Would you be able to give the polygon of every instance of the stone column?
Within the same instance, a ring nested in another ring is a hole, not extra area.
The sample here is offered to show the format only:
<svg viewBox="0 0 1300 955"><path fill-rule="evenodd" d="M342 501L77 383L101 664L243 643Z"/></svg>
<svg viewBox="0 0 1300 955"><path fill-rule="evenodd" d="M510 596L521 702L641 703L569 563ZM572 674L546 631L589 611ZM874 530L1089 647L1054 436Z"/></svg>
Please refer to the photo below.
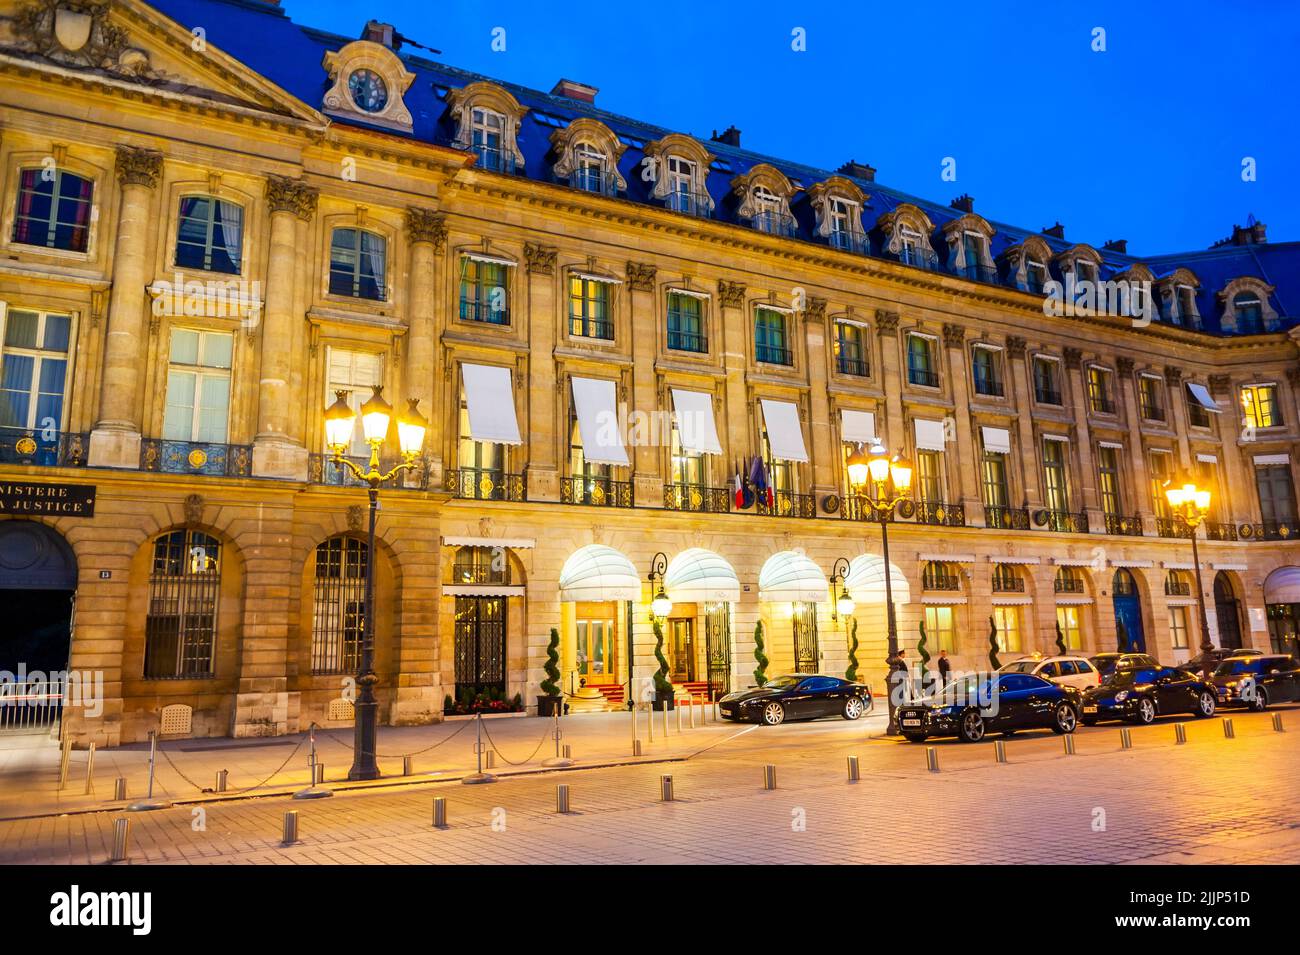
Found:
<svg viewBox="0 0 1300 955"><path fill-rule="evenodd" d="M671 395L665 395L662 407L657 404L655 362L660 335L647 333L650 328L661 328L655 297L657 269L654 265L630 262L626 265L629 323L633 363L632 374L632 408L629 413L638 412L649 414L659 411L670 413L674 411ZM664 478L660 470L660 448L651 443L641 443L630 450L633 467L632 476L634 501L637 507L662 507ZM667 435L661 435L659 440L667 440ZM637 329L646 329L646 333L638 333Z"/></svg>
<svg viewBox="0 0 1300 955"><path fill-rule="evenodd" d="M1022 502L1028 505L1031 510L1042 506L1037 453L1037 445L1034 432L1032 412L1032 385L1026 361L1027 345L1025 338L1013 336L1007 338L1006 345L1013 397L1017 410L1016 423L1018 438L1018 455L1023 492ZM1007 502L1013 507L1021 504L1013 498Z"/></svg>
<svg viewBox="0 0 1300 955"><path fill-rule="evenodd" d="M117 147L116 174L122 190L115 246L98 420L90 438L89 463L93 466L139 468L141 436L140 380L146 364L145 307L150 239L158 227L154 207L154 192L162 171L162 153L128 146Z"/></svg>
<svg viewBox="0 0 1300 955"><path fill-rule="evenodd" d="M529 342L527 410L523 431L527 436L527 496L530 501L559 501L559 475L556 458L556 443L561 425L557 413L556 372L554 359L556 316L555 271L557 248L528 243L524 249L526 262ZM561 403L568 402L565 395Z"/></svg>
<svg viewBox="0 0 1300 955"><path fill-rule="evenodd" d="M294 361L302 359L294 351L295 331L294 323L295 279L299 250L296 244L297 220L309 221L315 213L318 191L299 180L273 176L267 182L266 196L270 215L270 238L261 339L261 372L258 396L257 430L253 450L253 472L255 476L307 480L309 450L291 437L291 409L301 407L303 398L291 393L290 383Z"/></svg>
<svg viewBox="0 0 1300 955"><path fill-rule="evenodd" d="M727 457L723 467L741 457L757 451L751 448L746 381L749 332L745 319L744 306L746 287L742 283L718 280L718 322L721 332L719 346L722 350L726 379L725 453ZM710 476L714 483L719 483L719 475ZM722 479L730 476L724 473Z"/></svg>
<svg viewBox="0 0 1300 955"><path fill-rule="evenodd" d="M885 413L882 420L876 420L877 436L887 448L899 454L906 446L902 400L903 385L898 340L899 314L879 308L876 313L876 328L880 341L881 376L880 381L885 394Z"/></svg>
<svg viewBox="0 0 1300 955"><path fill-rule="evenodd" d="M1105 528L1099 500L1097 474L1092 452L1090 429L1088 423L1088 406L1082 371L1082 354L1080 349L1067 346L1064 350L1064 357L1076 427L1074 444L1078 462L1079 488L1082 500L1072 500L1071 507L1077 509L1081 508L1087 511L1090 528Z"/></svg>
<svg viewBox="0 0 1300 955"><path fill-rule="evenodd" d="M804 315L806 349L809 386L809 420L814 500L819 501L827 495L841 493L836 479L838 451L834 442L835 426L831 419L831 410L828 391L828 355L826 347L827 325L827 301L820 298L809 298Z"/></svg>
<svg viewBox="0 0 1300 955"><path fill-rule="evenodd" d="M1240 441L1241 412L1234 383L1229 375L1211 375L1208 380L1210 391L1223 411L1219 418L1221 445L1219 478L1226 500L1217 506L1212 503L1212 509L1220 522L1236 524L1254 522L1256 492L1256 484L1249 446Z"/></svg>
<svg viewBox="0 0 1300 955"><path fill-rule="evenodd" d="M1128 426L1127 471L1131 476L1136 506L1124 509L1130 514L1136 513L1142 522L1144 536L1157 536L1157 532L1151 489L1141 429L1141 408L1136 388L1133 358L1120 357L1115 361L1119 383L1119 397L1124 406L1123 411Z"/></svg>
<svg viewBox="0 0 1300 955"><path fill-rule="evenodd" d="M958 500L965 510L967 526L985 526L984 512L977 482L979 471L979 453L973 435L970 412L970 371L964 344L966 331L962 325L951 323L943 325L943 341L948 354L950 376L954 405L956 460L952 460L951 453L945 454L945 465L951 475L954 464L958 477L956 492Z"/></svg>
<svg viewBox="0 0 1300 955"><path fill-rule="evenodd" d="M419 411L432 423L440 414L434 403L436 372L437 331L435 319L436 299L435 271L438 256L444 251L447 233L444 216L429 210L410 206L407 210L407 235L410 246L408 284L408 327L405 384L407 396L417 399ZM441 444L431 428L426 438L423 456L431 487L441 487Z"/></svg>
<svg viewBox="0 0 1300 955"><path fill-rule="evenodd" d="M1178 468L1185 473L1190 469L1191 455L1188 437L1188 422L1186 402L1183 398L1183 370L1175 366L1165 366L1164 375L1170 394L1168 403L1172 417L1173 428L1178 440Z"/></svg>

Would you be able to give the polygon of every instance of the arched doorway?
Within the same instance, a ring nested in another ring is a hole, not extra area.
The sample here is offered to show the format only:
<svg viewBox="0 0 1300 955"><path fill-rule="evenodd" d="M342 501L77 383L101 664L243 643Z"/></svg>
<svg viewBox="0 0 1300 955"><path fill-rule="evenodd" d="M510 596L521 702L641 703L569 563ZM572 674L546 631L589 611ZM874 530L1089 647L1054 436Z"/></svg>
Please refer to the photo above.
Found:
<svg viewBox="0 0 1300 955"><path fill-rule="evenodd" d="M1117 636L1117 645L1120 652L1139 653L1146 652L1141 599L1136 580L1128 569L1118 568L1114 574L1112 590Z"/></svg>
<svg viewBox="0 0 1300 955"><path fill-rule="evenodd" d="M1241 624L1240 605L1231 581L1224 570L1216 574L1214 581L1214 596L1220 646L1225 649L1241 649L1243 645Z"/></svg>

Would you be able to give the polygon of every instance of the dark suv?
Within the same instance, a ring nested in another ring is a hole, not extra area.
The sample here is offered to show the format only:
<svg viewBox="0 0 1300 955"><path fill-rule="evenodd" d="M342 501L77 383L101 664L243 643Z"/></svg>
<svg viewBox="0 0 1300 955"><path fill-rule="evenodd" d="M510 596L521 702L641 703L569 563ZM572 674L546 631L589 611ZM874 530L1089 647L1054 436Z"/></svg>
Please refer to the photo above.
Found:
<svg viewBox="0 0 1300 955"><path fill-rule="evenodd" d="M1258 712L1263 710L1272 703L1300 701L1300 670L1295 659L1289 656L1256 654L1229 657L1221 662L1211 675L1210 682L1216 690L1219 704L1225 706L1244 706Z"/></svg>

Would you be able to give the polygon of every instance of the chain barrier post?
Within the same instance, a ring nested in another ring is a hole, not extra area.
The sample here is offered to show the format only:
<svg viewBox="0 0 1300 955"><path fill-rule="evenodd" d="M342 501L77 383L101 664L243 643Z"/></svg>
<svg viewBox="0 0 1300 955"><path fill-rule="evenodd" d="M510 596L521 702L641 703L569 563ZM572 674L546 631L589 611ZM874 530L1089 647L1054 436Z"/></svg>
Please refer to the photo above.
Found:
<svg viewBox="0 0 1300 955"><path fill-rule="evenodd" d="M150 745L150 752L148 766L148 786L145 799L137 801L127 807L128 811L151 811L170 807L170 803L162 800L155 800L154 795L154 789L157 743L157 731L151 729L149 733Z"/></svg>
<svg viewBox="0 0 1300 955"><path fill-rule="evenodd" d="M1233 719L1229 718L1223 718L1222 723L1224 737L1228 739L1235 739L1235 731Z"/></svg>
<svg viewBox="0 0 1300 955"><path fill-rule="evenodd" d="M696 708L697 704L696 697L693 693L690 697L689 729L696 729Z"/></svg>
<svg viewBox="0 0 1300 955"><path fill-rule="evenodd" d="M849 782L856 782L860 781L860 772L859 757L855 755L847 757L847 777Z"/></svg>
<svg viewBox="0 0 1300 955"><path fill-rule="evenodd" d="M927 769L931 772L940 772L938 750L934 747L926 747L926 751Z"/></svg>
<svg viewBox="0 0 1300 955"><path fill-rule="evenodd" d="M88 747L88 754L86 768L86 774L84 795L91 795L94 791L94 783L93 779L96 744L92 741Z"/></svg>
<svg viewBox="0 0 1300 955"><path fill-rule="evenodd" d="M1175 732L1175 740L1176 744L1181 745L1187 743L1186 729L1186 725L1182 723L1179 723L1174 726Z"/></svg>
<svg viewBox="0 0 1300 955"><path fill-rule="evenodd" d="M569 754L569 746L565 746L561 749L562 730L560 724L560 707L556 706L553 713L553 735L555 747L555 755L542 761L542 766L553 767L565 767L570 766L574 763Z"/></svg>
<svg viewBox="0 0 1300 955"><path fill-rule="evenodd" d="M309 742L308 765L310 782L308 787L293 793L292 799L312 799L332 797L333 791L318 786L319 782L323 781L323 765L319 762L316 748L315 727L314 722L309 729Z"/></svg>
<svg viewBox="0 0 1300 955"><path fill-rule="evenodd" d="M763 789L770 791L776 789L776 769L775 765L769 764L763 766Z"/></svg>
<svg viewBox="0 0 1300 955"><path fill-rule="evenodd" d="M476 772L466 776L461 780L462 784L481 784L492 783L496 781L496 777L484 772L484 746L482 736L482 713L477 713L476 718L476 741L474 745L477 763L477 768Z"/></svg>
<svg viewBox="0 0 1300 955"><path fill-rule="evenodd" d="M412 776L412 756L407 755L403 757L403 776Z"/></svg>
<svg viewBox="0 0 1300 955"><path fill-rule="evenodd" d="M433 821L432 823L434 828L443 829L447 828L447 822L446 801L445 797L435 797L433 801Z"/></svg>
<svg viewBox="0 0 1300 955"><path fill-rule="evenodd" d="M70 738L65 738L61 744L59 779L57 789L61 791L66 784L69 772L70 758L72 743Z"/></svg>
<svg viewBox="0 0 1300 955"><path fill-rule="evenodd" d="M1285 732L1281 713L1275 712L1272 716L1272 727L1274 732Z"/></svg>
<svg viewBox="0 0 1300 955"><path fill-rule="evenodd" d="M995 762L1003 764L1007 763L1006 743L1001 740L994 740L994 746Z"/></svg>
<svg viewBox="0 0 1300 955"><path fill-rule="evenodd" d="M1064 754L1067 755L1075 755L1076 750L1074 734L1066 734L1063 736Z"/></svg>
<svg viewBox="0 0 1300 955"><path fill-rule="evenodd" d="M115 780L114 793L114 801L125 801L127 798L127 786L125 777L119 777Z"/></svg>
<svg viewBox="0 0 1300 955"><path fill-rule="evenodd" d="M648 703L647 706L647 719L648 741L651 745L655 742L654 729L653 710Z"/></svg>
<svg viewBox="0 0 1300 955"><path fill-rule="evenodd" d="M113 845L109 859L110 863L126 862L129 856L129 846L130 818L120 817L114 820L113 833Z"/></svg>
<svg viewBox="0 0 1300 955"><path fill-rule="evenodd" d="M676 729L679 734L683 731L682 718L682 709L684 708L675 701L674 704L674 708L676 712L676 718L677 725Z"/></svg>
<svg viewBox="0 0 1300 955"><path fill-rule="evenodd" d="M1121 749L1127 750L1132 748L1131 731L1127 728L1121 728L1120 731L1121 745Z"/></svg>
<svg viewBox="0 0 1300 955"><path fill-rule="evenodd" d="M661 801L674 801L674 792L673 777L670 775L661 775L660 779L661 791L660 795Z"/></svg>
<svg viewBox="0 0 1300 955"><path fill-rule="evenodd" d="M556 790L556 812L559 814L568 814L570 811L570 788L568 784L558 784Z"/></svg>
<svg viewBox="0 0 1300 955"><path fill-rule="evenodd" d="M290 845L299 841L298 819L299 815L297 810L288 810L284 813L283 824L282 844L286 845Z"/></svg>
<svg viewBox="0 0 1300 955"><path fill-rule="evenodd" d="M216 776L214 790L218 793L223 793L227 791L228 783L228 771L224 769L217 771Z"/></svg>

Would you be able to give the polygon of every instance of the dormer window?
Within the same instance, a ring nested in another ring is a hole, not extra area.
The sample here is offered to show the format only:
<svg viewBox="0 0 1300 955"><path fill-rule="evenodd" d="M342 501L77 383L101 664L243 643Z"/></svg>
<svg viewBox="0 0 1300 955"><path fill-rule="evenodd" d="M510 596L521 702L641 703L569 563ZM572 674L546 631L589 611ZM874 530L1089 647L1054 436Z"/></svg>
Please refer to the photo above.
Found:
<svg viewBox="0 0 1300 955"><path fill-rule="evenodd" d="M928 238L933 230L933 225L923 211L909 203L903 203L879 217L876 224L885 237L884 251L906 264L932 270L939 268L939 259L931 247Z"/></svg>
<svg viewBox="0 0 1300 955"><path fill-rule="evenodd" d="M581 117L551 134L551 141L556 157L553 168L554 179L577 189L601 195L613 196L626 187L626 182L618 171L617 165L626 147L608 127L593 118Z"/></svg>
<svg viewBox="0 0 1300 955"><path fill-rule="evenodd" d="M789 237L795 235L795 222L790 212L790 199L796 188L783 173L768 164L760 163L744 174L733 178L731 184L734 193L739 199L737 214L742 219L748 219L755 230L769 234Z"/></svg>
<svg viewBox="0 0 1300 955"><path fill-rule="evenodd" d="M1179 307L1179 317L1188 324L1194 324L1199 317L1196 304L1195 290L1189 285L1178 285L1176 291Z"/></svg>
<svg viewBox="0 0 1300 955"><path fill-rule="evenodd" d="M754 188L752 222L755 229L770 234L788 236L793 235L794 225L792 218L784 213L782 200L770 190L762 186Z"/></svg>
<svg viewBox="0 0 1300 955"><path fill-rule="evenodd" d="M450 114L457 124L455 146L477 154L477 168L493 172L513 173L525 164L517 143L519 122L527 112L508 91L487 81L477 81L459 89L452 90L446 95Z"/></svg>
<svg viewBox="0 0 1300 955"><path fill-rule="evenodd" d="M348 89L354 104L361 110L368 113L377 113L382 111L388 100L388 91L386 83L380 75L370 69L356 69L348 76Z"/></svg>
<svg viewBox="0 0 1300 955"><path fill-rule="evenodd" d="M1252 292L1242 292L1233 297L1233 304L1237 321L1237 330L1242 333L1249 334L1263 332L1262 307L1261 301L1258 295Z"/></svg>
<svg viewBox="0 0 1300 955"><path fill-rule="evenodd" d="M479 167L495 171L508 172L514 170L511 163L507 169L507 159L501 150L505 126L505 116L484 108L475 108L472 112L471 128L472 148L479 156Z"/></svg>
<svg viewBox="0 0 1300 955"><path fill-rule="evenodd" d="M973 281L997 283L997 272L990 253L990 241L994 233L993 227L976 214L969 212L943 226L943 234L949 248L948 267L951 272Z"/></svg>
<svg viewBox="0 0 1300 955"><path fill-rule="evenodd" d="M676 212L706 218L712 215L714 204L704 185L707 172L714 158L700 143L688 136L674 133L647 144L645 148L644 174L653 178L652 197L663 200L668 208Z"/></svg>
<svg viewBox="0 0 1300 955"><path fill-rule="evenodd" d="M1275 290L1274 286L1254 276L1241 276L1230 281L1218 294L1219 301L1223 304L1222 326L1225 331L1234 331L1239 334L1262 334L1275 328L1278 317L1269 300Z"/></svg>
<svg viewBox="0 0 1300 955"><path fill-rule="evenodd" d="M1096 267L1093 263L1083 260L1076 259L1074 271L1076 279L1076 283L1085 281L1095 283L1097 279L1097 271Z"/></svg>
<svg viewBox="0 0 1300 955"><path fill-rule="evenodd" d="M855 231L853 227L855 205L844 200L836 198L830 201L831 234L831 244L837 248L845 249L850 247L855 236Z"/></svg>
<svg viewBox="0 0 1300 955"><path fill-rule="evenodd" d="M577 163L574 172L573 185L585 191L599 193L606 192L604 171L606 156L589 143L580 143L576 149Z"/></svg>
<svg viewBox="0 0 1300 955"><path fill-rule="evenodd" d="M1026 291L1038 294L1043 294L1048 272L1045 263L1037 261L1027 260L1025 268Z"/></svg>
<svg viewBox="0 0 1300 955"><path fill-rule="evenodd" d="M675 211L698 215L695 189L696 173L696 164L680 156L673 156L668 158L669 194L669 206Z"/></svg>
<svg viewBox="0 0 1300 955"><path fill-rule="evenodd" d="M868 250L861 220L861 211L867 197L856 184L850 180L839 176L833 176L824 182L814 184L807 192L816 216L816 234L826 239L833 248L865 254Z"/></svg>
<svg viewBox="0 0 1300 955"><path fill-rule="evenodd" d="M332 84L323 97L324 110L327 114L360 120L368 124L406 132L412 131L413 120L403 98L416 76L407 70L398 55L383 43L363 39L352 42L335 52L326 53L323 62Z"/></svg>

